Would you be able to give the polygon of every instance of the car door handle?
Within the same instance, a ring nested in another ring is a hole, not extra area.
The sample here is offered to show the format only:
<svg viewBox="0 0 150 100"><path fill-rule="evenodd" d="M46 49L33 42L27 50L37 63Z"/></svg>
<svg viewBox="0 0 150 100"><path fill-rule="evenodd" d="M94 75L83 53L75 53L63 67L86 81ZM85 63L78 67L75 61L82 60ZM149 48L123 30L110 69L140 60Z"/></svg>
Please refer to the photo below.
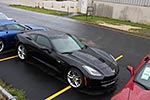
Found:
<svg viewBox="0 0 150 100"><path fill-rule="evenodd" d="M29 40L33 40L29 37L25 37Z"/></svg>
<svg viewBox="0 0 150 100"><path fill-rule="evenodd" d="M8 32L5 33L8 34Z"/></svg>
<svg viewBox="0 0 150 100"><path fill-rule="evenodd" d="M59 60L56 61L59 63L61 63L61 61Z"/></svg>

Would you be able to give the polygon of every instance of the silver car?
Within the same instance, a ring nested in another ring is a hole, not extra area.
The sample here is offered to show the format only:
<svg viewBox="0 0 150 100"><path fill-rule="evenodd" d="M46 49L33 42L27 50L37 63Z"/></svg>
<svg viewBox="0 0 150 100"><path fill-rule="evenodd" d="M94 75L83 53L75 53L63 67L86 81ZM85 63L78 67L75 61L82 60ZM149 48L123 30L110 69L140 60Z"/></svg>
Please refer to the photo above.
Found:
<svg viewBox="0 0 150 100"><path fill-rule="evenodd" d="M0 12L0 20L8 20L15 21L15 19L7 17L6 15Z"/></svg>

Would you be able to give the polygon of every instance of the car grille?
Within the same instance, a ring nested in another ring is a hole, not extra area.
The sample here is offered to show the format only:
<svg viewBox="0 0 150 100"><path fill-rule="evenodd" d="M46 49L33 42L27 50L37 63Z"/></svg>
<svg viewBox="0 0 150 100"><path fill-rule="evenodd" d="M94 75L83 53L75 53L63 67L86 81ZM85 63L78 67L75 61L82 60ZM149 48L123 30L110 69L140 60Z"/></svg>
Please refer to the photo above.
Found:
<svg viewBox="0 0 150 100"><path fill-rule="evenodd" d="M112 87L113 84L114 86L118 79L117 77L110 77L112 78L107 78L106 80L106 78L103 80L91 80L89 86L91 88L103 88Z"/></svg>

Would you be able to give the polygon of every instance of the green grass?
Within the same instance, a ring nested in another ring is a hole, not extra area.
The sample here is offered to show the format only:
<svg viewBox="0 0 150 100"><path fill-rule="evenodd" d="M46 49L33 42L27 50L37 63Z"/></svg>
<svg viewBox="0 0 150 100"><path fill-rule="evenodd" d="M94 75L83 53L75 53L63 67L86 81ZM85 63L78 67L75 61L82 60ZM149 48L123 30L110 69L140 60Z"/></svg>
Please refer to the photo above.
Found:
<svg viewBox="0 0 150 100"><path fill-rule="evenodd" d="M50 10L42 8L37 8L25 6L19 5L9 5L12 7L18 8L31 11L42 13L46 14L50 14L60 16L66 16L68 14L66 12L62 12L58 11Z"/></svg>
<svg viewBox="0 0 150 100"><path fill-rule="evenodd" d="M17 97L17 100L26 100L25 97L25 92L23 90L19 90L14 88L11 88L13 87L7 84L1 80L0 81L0 86L1 86L8 92L12 95Z"/></svg>
<svg viewBox="0 0 150 100"><path fill-rule="evenodd" d="M80 16L75 16L71 18L85 22L92 23L92 24L96 24L104 22L109 24L118 25L128 25L138 27L140 27L144 29L150 29L150 25L143 24L135 23L128 21L123 21L115 19L112 19L104 17L94 16L93 18L91 17L87 17L87 19L85 15L78 15Z"/></svg>

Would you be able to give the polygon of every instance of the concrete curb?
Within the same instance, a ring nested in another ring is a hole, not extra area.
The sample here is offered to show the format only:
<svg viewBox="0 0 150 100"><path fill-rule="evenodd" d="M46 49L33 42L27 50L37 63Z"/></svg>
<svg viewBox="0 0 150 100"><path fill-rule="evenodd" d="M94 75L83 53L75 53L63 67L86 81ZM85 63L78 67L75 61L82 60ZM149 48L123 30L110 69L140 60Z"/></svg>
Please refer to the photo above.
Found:
<svg viewBox="0 0 150 100"><path fill-rule="evenodd" d="M5 95L8 99L6 100L18 100L16 98L9 93L3 88L0 86L0 92Z"/></svg>

